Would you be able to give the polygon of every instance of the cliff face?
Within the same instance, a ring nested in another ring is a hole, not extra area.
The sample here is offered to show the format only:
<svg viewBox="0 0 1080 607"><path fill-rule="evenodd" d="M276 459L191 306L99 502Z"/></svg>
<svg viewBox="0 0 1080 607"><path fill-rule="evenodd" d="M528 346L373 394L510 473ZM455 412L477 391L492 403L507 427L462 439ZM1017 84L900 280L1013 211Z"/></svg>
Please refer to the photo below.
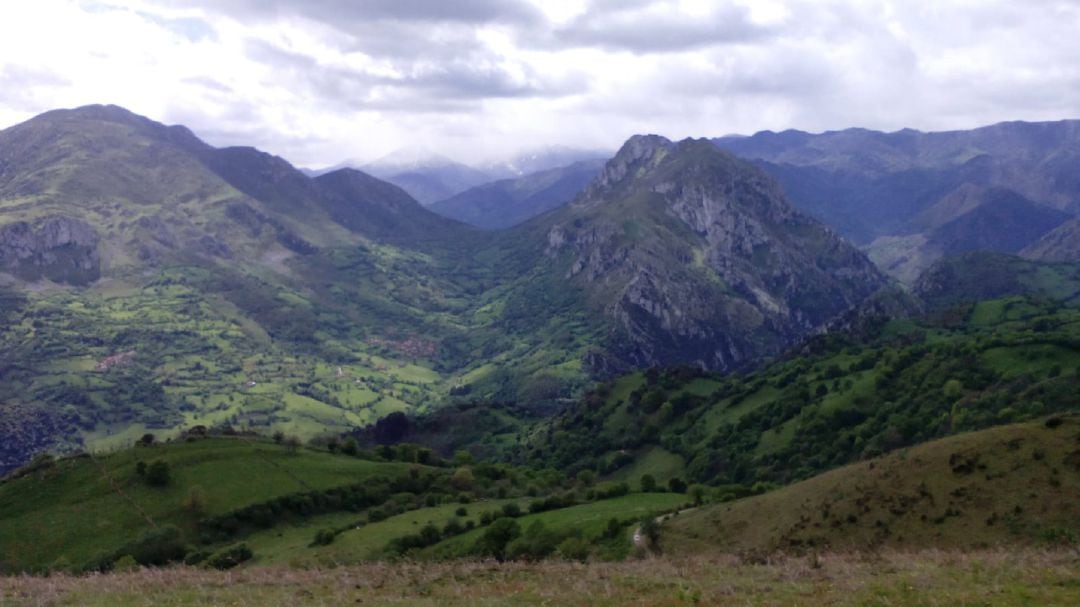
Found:
<svg viewBox="0 0 1080 607"><path fill-rule="evenodd" d="M62 216L52 216L33 223L19 221L0 226L0 269L25 280L49 279L53 281L80 285L95 281L100 275L99 235L91 226L83 221Z"/></svg>
<svg viewBox="0 0 1080 607"><path fill-rule="evenodd" d="M778 185L762 171L715 148L706 141L671 142L658 136L637 136L628 141L593 184L551 226L547 234L547 256L565 261L565 278L585 289L620 329L614 352L637 366L676 360L715 369L737 368L779 350L858 303L886 283L884 278L860 252L818 223L791 209Z"/></svg>

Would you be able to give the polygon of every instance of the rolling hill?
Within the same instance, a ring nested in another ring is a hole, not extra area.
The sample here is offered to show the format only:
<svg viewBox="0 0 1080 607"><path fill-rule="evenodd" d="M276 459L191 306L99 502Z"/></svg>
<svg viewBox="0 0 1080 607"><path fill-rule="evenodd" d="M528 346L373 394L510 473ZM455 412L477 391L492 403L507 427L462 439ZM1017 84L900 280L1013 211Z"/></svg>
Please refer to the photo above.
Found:
<svg viewBox="0 0 1080 607"><path fill-rule="evenodd" d="M661 545L666 553L722 552L770 554L776 551L843 551L926 548L969 550L999 545L1052 544L1076 537L1080 503L1075 499L1080 491L1080 422L1074 417L1050 417L1035 423L1008 425L938 440L838 469L762 495L704 507L678 516L663 525Z"/></svg>

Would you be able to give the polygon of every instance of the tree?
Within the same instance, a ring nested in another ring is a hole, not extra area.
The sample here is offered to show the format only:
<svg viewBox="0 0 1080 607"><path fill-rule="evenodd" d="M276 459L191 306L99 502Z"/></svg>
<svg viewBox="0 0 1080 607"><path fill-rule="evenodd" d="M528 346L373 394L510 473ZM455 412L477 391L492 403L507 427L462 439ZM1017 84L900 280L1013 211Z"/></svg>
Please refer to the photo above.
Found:
<svg viewBox="0 0 1080 607"><path fill-rule="evenodd" d="M163 487L168 485L171 480L171 471L168 463L161 460L156 460L147 467L145 478L146 482L151 486L158 487Z"/></svg>
<svg viewBox="0 0 1080 607"><path fill-rule="evenodd" d="M689 488L689 493L693 499L695 506L700 505L703 503L706 491L706 487L701 484L694 484Z"/></svg>
<svg viewBox="0 0 1080 607"><path fill-rule="evenodd" d="M655 478L650 474L645 474L641 476L640 482L641 492L655 492L657 488L657 483Z"/></svg>
<svg viewBox="0 0 1080 607"><path fill-rule="evenodd" d="M450 478L450 483L453 488L459 491L464 491L469 490L474 486L475 478L470 468L465 466L461 467L457 468Z"/></svg>
<svg viewBox="0 0 1080 607"><path fill-rule="evenodd" d="M641 537L644 538L647 544L652 547L656 547L658 545L660 529L655 517L650 516L645 518L640 526Z"/></svg>
<svg viewBox="0 0 1080 607"><path fill-rule="evenodd" d="M520 526L514 519L504 517L496 520L489 526L477 542L475 549L480 555L492 556L501 561L505 559L507 545L521 534Z"/></svg>
<svg viewBox="0 0 1080 607"><path fill-rule="evenodd" d="M207 499L205 490L200 486L194 486L190 488L188 495L183 502L184 509L194 514L199 514L205 511Z"/></svg>
<svg viewBox="0 0 1080 607"><path fill-rule="evenodd" d="M358 444L355 438L350 436L343 441L341 448L342 452L347 455L354 456L358 455L359 449Z"/></svg>
<svg viewBox="0 0 1080 607"><path fill-rule="evenodd" d="M673 478L669 480L668 487L671 492L676 493L685 493L687 489L687 485L686 482L679 478Z"/></svg>
<svg viewBox="0 0 1080 607"><path fill-rule="evenodd" d="M593 485L596 480L596 474L593 470L585 469L580 471L579 471L576 477L578 482L583 486L588 487Z"/></svg>

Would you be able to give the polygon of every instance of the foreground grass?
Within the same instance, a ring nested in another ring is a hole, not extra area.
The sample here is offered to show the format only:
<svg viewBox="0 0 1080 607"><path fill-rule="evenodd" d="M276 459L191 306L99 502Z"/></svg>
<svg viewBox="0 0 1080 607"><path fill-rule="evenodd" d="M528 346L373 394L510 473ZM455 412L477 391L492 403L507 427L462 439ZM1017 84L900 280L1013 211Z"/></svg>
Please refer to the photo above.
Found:
<svg viewBox="0 0 1080 607"><path fill-rule="evenodd" d="M99 605L103 606L168 605L484 605L784 605L896 606L919 605L1071 606L1080 603L1080 556L1075 552L1011 552L999 550L967 553L929 552L864 555L825 554L817 558L779 557L764 563L748 563L734 556L703 556L686 559L650 559L618 563L589 563L546 562L537 564L480 562L375 564L316 570L266 568L224 573L182 568L80 577L65 576L0 578L0 605Z"/></svg>

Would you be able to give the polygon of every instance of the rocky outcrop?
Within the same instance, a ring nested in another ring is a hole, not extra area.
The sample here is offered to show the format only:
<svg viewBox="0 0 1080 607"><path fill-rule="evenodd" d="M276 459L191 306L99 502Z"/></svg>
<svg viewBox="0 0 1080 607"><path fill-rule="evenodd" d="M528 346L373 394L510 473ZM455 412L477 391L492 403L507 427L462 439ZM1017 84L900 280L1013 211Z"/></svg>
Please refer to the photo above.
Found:
<svg viewBox="0 0 1080 607"><path fill-rule="evenodd" d="M777 352L864 300L887 282L865 256L826 227L792 210L778 184L762 171L700 140L675 143L654 135L632 137L592 184L550 227L546 235L546 255L565 262L564 277L582 287L620 329L615 350L634 367L682 362L713 369L735 369Z"/></svg>
<svg viewBox="0 0 1080 607"><path fill-rule="evenodd" d="M81 220L63 216L54 216L32 223L20 221L0 226L0 269L25 280L37 280L43 278L57 282L79 285L87 284L98 279L101 273L101 262L98 250L99 236L89 224Z"/></svg>

